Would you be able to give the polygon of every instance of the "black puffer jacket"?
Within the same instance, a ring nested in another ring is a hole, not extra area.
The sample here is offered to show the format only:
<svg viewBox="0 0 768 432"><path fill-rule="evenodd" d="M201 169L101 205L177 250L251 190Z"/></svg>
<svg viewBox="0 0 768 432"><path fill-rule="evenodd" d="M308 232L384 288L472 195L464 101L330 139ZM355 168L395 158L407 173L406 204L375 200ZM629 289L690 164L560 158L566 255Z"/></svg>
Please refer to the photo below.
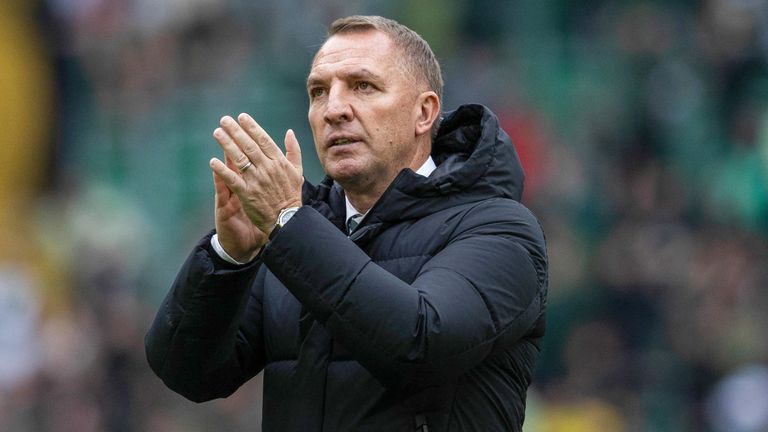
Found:
<svg viewBox="0 0 768 432"><path fill-rule="evenodd" d="M539 341L543 334L547 284L547 262L544 236L536 219L520 202L524 175L513 146L491 112L479 105L467 105L445 116L431 154L439 167L426 179L407 169L400 173L350 238L344 233L344 198L341 189L328 179L317 187L305 186L303 207L267 246L257 261L242 267L229 266L214 255L206 236L187 259L145 339L149 364L169 387L195 402L226 396L264 369L264 431L415 431L427 423L429 431L520 431L524 415L526 390L539 353Z"/></svg>

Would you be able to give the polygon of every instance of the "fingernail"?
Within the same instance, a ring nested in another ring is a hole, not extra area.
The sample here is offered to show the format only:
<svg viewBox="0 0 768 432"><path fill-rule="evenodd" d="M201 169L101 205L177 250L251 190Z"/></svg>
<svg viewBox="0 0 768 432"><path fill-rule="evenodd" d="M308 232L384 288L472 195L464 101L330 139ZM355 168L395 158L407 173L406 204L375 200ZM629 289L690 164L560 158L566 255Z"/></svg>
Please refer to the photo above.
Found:
<svg viewBox="0 0 768 432"><path fill-rule="evenodd" d="M220 119L220 123L223 127L223 125L228 124L233 121L231 117L229 116L224 116Z"/></svg>
<svg viewBox="0 0 768 432"><path fill-rule="evenodd" d="M245 113L241 113L238 117L239 121L248 121L253 120L249 114Z"/></svg>

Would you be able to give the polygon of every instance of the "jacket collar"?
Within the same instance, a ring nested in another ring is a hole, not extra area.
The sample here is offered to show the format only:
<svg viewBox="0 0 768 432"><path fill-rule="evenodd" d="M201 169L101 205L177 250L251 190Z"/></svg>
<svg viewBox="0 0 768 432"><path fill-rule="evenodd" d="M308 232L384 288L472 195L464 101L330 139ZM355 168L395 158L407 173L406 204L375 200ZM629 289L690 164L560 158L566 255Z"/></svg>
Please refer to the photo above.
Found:
<svg viewBox="0 0 768 432"><path fill-rule="evenodd" d="M495 197L501 197L519 200L522 194L524 179L524 173L515 149L509 137L499 126L498 118L487 108L481 105L463 105L456 110L445 114L434 143L431 155L437 166L429 177L423 177L408 168L402 170L369 212L353 238L362 236L368 231L381 229L380 225L422 217L448 207ZM345 223L346 209L345 198L340 186L327 177L317 187L305 183L304 202L313 206L342 230Z"/></svg>

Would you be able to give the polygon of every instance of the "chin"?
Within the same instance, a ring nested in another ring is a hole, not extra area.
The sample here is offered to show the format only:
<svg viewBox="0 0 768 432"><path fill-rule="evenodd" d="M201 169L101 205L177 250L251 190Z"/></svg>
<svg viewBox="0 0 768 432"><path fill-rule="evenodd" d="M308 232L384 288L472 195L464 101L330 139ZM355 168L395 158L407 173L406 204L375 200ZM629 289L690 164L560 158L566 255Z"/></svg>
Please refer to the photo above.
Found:
<svg viewBox="0 0 768 432"><path fill-rule="evenodd" d="M340 183L355 182L355 180L363 177L366 171L364 165L358 161L350 160L343 160L330 164L326 169L327 174L336 181Z"/></svg>

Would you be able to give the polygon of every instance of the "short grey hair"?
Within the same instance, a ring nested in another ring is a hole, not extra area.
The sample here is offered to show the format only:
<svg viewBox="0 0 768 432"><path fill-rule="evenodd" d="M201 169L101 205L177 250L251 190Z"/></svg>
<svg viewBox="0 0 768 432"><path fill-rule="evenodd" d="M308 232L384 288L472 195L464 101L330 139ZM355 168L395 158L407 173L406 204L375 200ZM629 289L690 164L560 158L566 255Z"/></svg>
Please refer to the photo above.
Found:
<svg viewBox="0 0 768 432"><path fill-rule="evenodd" d="M329 27L327 38L339 34L363 31L371 29L378 30L389 36L396 47L400 49L403 54L403 66L413 77L422 79L429 89L437 94L438 98L442 101L443 81L440 65L430 46L419 34L407 27L393 20L379 16L369 16L355 15L335 20Z"/></svg>

